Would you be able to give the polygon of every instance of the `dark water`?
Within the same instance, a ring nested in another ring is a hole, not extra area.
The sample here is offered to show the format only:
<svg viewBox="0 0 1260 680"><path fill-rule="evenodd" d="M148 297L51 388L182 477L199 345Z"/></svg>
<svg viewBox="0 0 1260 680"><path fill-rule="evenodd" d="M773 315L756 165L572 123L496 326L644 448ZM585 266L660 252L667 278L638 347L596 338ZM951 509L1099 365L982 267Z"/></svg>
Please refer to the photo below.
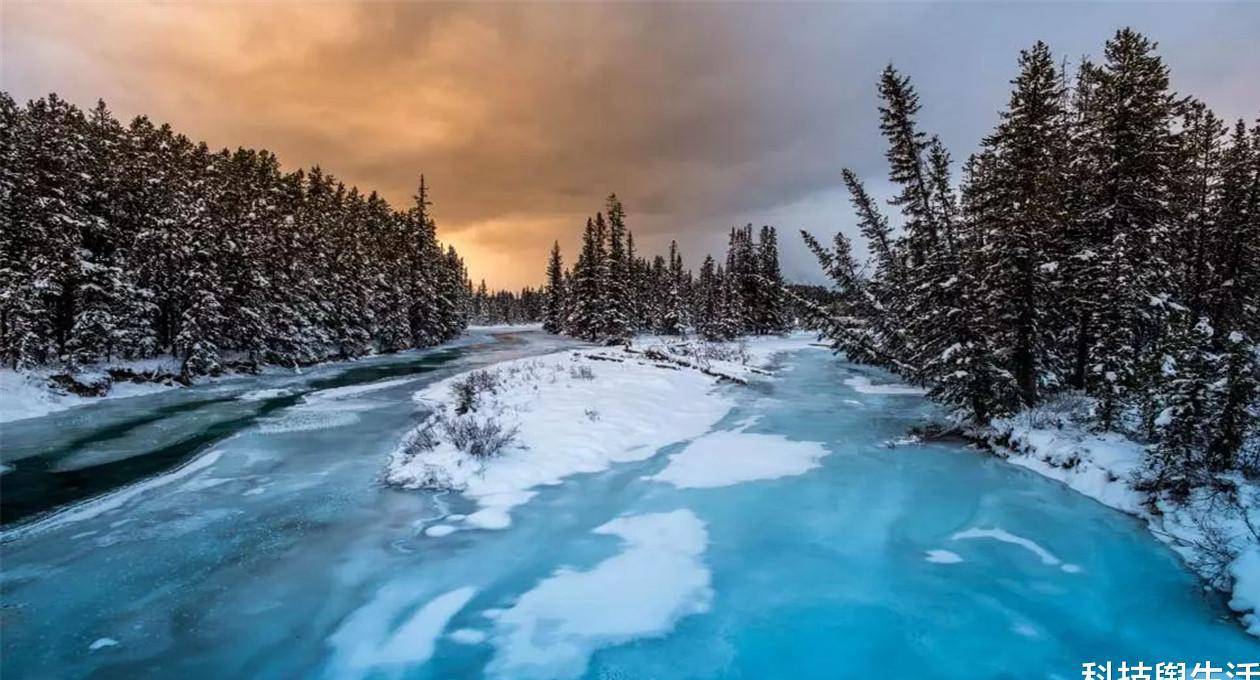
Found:
<svg viewBox="0 0 1260 680"><path fill-rule="evenodd" d="M462 347L420 351L320 367L303 376L288 375L245 378L151 395L108 401L44 417L0 425L0 448L14 469L0 476L0 527L12 525L175 468L209 446L242 431L276 411L289 407L311 392L428 373L493 346L502 348L523 343L519 337L505 335ZM285 391L267 398L243 400L238 397L248 391L269 388ZM92 461L94 454L106 460Z"/></svg>

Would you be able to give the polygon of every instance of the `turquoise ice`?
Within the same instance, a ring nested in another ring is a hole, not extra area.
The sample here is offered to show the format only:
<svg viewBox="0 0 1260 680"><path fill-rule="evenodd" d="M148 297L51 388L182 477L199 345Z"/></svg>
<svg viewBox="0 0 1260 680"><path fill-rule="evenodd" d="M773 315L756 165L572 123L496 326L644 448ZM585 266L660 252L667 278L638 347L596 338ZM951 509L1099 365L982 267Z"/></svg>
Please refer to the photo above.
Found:
<svg viewBox="0 0 1260 680"><path fill-rule="evenodd" d="M717 454L701 442L685 466L686 441L667 447L650 459L568 479L513 510L512 526L500 531L424 532L438 517L471 509L457 494L399 491L377 483L385 455L420 416L408 396L427 381L481 363L546 350L547 344L466 348L423 365L380 361L376 372L324 384L246 385L222 403L239 427L200 443L182 463L43 522L7 527L3 549L2 653L5 678L198 677L606 678L1079 677L1082 661L1249 661L1260 658L1260 642L1244 634L1217 597L1204 591L1173 554L1134 520L1051 482L954 442L886 445L935 412L919 395L854 390L852 386L891 381L889 377L811 349L782 358L778 378L749 387L728 387L739 405L709 435L726 448L747 445L785 458L715 483L698 483L696 467ZM157 413L173 396L125 400L136 417L153 408L154 419L128 434L127 452L169 446L174 428L197 428L184 412ZM63 453L90 474L90 449ZM84 437L93 432L91 407L76 416ZM25 442L38 441L38 420L23 425Z"/></svg>

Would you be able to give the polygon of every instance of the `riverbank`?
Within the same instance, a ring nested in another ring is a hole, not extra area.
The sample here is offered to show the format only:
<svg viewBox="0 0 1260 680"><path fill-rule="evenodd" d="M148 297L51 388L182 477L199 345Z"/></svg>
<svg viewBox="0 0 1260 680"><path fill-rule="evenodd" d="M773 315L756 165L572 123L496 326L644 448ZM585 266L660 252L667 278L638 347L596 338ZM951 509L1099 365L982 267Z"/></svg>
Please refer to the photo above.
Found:
<svg viewBox="0 0 1260 680"><path fill-rule="evenodd" d="M1236 474L1221 478L1219 488L1198 488L1182 503L1137 489L1147 446L1113 432L1092 432L1073 414L1084 406L1067 399L1057 407L1053 404L998 420L972 434L1006 461L1056 481L1100 503L1143 520L1153 535L1173 549L1188 567L1209 586L1229 596L1229 604L1250 634L1260 637L1260 486Z"/></svg>
<svg viewBox="0 0 1260 680"><path fill-rule="evenodd" d="M253 377L299 376L311 371L340 364L357 365L438 349L468 346L497 336L538 330L536 324L523 325L470 327L460 338L436 346L382 354L373 354L346 360L328 360L295 367L224 361L225 370L219 375L190 378L181 375L181 360L170 356L139 360L105 362L83 367L70 373L63 367L40 367L22 371L0 367L0 424L40 417L109 400L156 394L170 390Z"/></svg>

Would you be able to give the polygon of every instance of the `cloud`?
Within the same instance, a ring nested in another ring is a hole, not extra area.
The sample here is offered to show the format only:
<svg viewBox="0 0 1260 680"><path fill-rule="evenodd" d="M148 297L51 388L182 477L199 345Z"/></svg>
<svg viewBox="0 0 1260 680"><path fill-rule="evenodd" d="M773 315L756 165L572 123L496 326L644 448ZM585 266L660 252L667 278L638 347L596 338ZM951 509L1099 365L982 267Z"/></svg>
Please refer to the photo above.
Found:
<svg viewBox="0 0 1260 680"><path fill-rule="evenodd" d="M498 286L538 282L547 248L555 238L572 254L582 224L612 190L622 197L641 245L655 251L678 237L690 262L719 247L729 226L763 218L781 221L788 272L817 276L793 233L804 226L825 235L852 226L846 199L836 188L844 165L877 183L884 172L875 119L874 80L889 60L914 75L924 97L924 122L963 157L996 118L1019 49L1042 37L1066 55L1095 52L1114 28L1132 19L1123 7L866 4L802 5L576 3L108 2L9 2L3 7L3 87L21 99L56 91L83 106L102 96L122 117L145 113L211 145L269 147L290 167L318 164L348 182L380 191L398 205L408 202L421 171L432 186L441 235L465 251L473 271ZM1243 45L1260 27L1255 7L1212 7L1146 6L1140 28L1161 39L1175 71L1186 62L1190 86L1230 116L1256 110L1256 94L1247 76L1260 66Z"/></svg>

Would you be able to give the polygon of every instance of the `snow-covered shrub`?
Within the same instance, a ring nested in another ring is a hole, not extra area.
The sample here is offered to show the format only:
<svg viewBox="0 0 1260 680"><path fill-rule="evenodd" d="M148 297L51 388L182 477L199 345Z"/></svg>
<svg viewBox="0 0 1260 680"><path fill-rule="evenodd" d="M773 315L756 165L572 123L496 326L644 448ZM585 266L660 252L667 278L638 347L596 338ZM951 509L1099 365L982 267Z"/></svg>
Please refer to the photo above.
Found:
<svg viewBox="0 0 1260 680"><path fill-rule="evenodd" d="M571 366L569 372L571 378L582 380L594 380L595 376L590 366L583 364L579 365Z"/></svg>
<svg viewBox="0 0 1260 680"><path fill-rule="evenodd" d="M398 452L404 456L410 458L435 448L439 442L434 429L435 421L431 419L420 426L408 432L400 443Z"/></svg>
<svg viewBox="0 0 1260 680"><path fill-rule="evenodd" d="M1020 423L1035 429L1052 429L1085 422L1092 416L1094 401L1082 392L1066 391L1050 396L1019 414Z"/></svg>
<svg viewBox="0 0 1260 680"><path fill-rule="evenodd" d="M445 436L457 449L477 459L493 457L499 453L514 440L518 432L518 427L505 425L495 416L478 417L473 415L450 417L443 415L439 417L438 425Z"/></svg>
<svg viewBox="0 0 1260 680"><path fill-rule="evenodd" d="M480 402L482 394L494 394L500 381L497 372L479 370L470 372L467 376L454 382L451 387L451 392L455 399L455 414L462 415L476 410Z"/></svg>

